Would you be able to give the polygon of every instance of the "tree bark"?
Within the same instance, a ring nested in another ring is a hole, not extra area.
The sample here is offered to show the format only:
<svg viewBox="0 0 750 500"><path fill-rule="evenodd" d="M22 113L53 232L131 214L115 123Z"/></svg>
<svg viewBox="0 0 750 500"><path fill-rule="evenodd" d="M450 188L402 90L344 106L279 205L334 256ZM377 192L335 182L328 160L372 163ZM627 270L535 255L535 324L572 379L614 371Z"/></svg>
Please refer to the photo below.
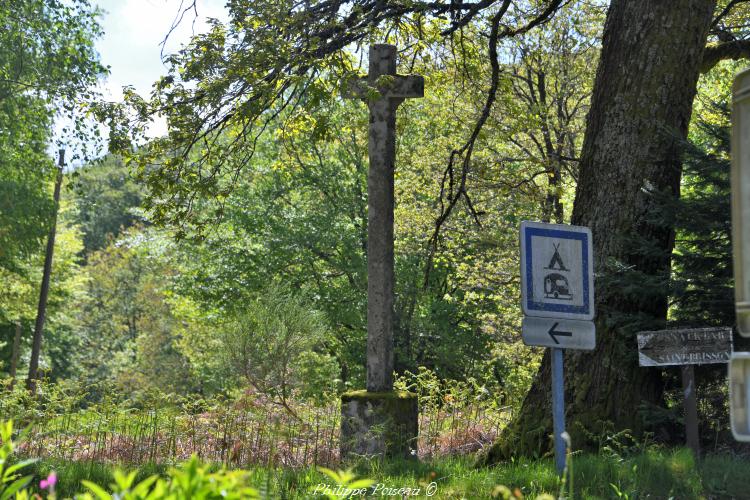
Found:
<svg viewBox="0 0 750 500"><path fill-rule="evenodd" d="M662 396L662 381L658 371L638 367L635 331L650 323L655 329L664 325L667 309L667 290L654 289L649 293L629 293L613 282L611 264L614 260L649 278L668 276L674 239L672 227L654 222L655 203L648 191L668 192L679 196L681 169L678 139L686 136L715 0L613 0L606 18L602 48L582 152L572 223L592 229L595 258L597 317L597 347L593 352L567 351L565 358L566 410L567 429L576 448L585 447L592 434L628 428L637 434L643 429L638 407L643 403L660 403ZM542 454L551 448L550 360L548 352L517 417L486 457L491 462L516 454Z"/></svg>
<svg viewBox="0 0 750 500"><path fill-rule="evenodd" d="M15 332L12 347L11 360L10 362L9 375L11 379L11 389L15 383L17 370L17 367L20 354L20 342L21 340L22 326L20 318L16 323L15 328Z"/></svg>

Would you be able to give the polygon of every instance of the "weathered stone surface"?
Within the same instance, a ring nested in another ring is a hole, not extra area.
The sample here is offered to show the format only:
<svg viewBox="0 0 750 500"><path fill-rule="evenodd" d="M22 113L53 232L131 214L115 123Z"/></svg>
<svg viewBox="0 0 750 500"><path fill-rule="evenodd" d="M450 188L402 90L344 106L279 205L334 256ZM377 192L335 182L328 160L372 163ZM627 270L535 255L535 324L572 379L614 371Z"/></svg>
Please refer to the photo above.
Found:
<svg viewBox="0 0 750 500"><path fill-rule="evenodd" d="M377 44L369 48L369 75L360 82L346 85L345 95L362 99L368 104L370 115L368 150L369 154L368 189L368 234L367 257L368 272L367 345L367 391L392 391L394 362L393 345L394 259L394 190L396 109L404 99L422 97L424 89L424 78L416 75L405 76L396 74L397 64L397 51L395 45ZM376 89L375 98L367 90L371 88Z"/></svg>
<svg viewBox="0 0 750 500"><path fill-rule="evenodd" d="M341 456L343 460L359 457L385 456L395 458L416 457L417 451L418 421L418 400L415 394L407 392L378 392L356 391L342 395Z"/></svg>
<svg viewBox="0 0 750 500"><path fill-rule="evenodd" d="M406 457L416 455L416 443L418 424L418 406L416 396L410 393L392 392L394 361L393 343L394 303L394 191L396 112L398 105L406 98L423 96L424 78L415 75L407 76L397 75L397 51L394 45L379 44L369 47L369 73L365 80L345 87L345 95L361 98L367 103L370 113L368 150L369 154L368 189L368 228L367 261L368 276L367 339L367 390L345 394L342 399L341 453L343 458L355 456L379 456Z"/></svg>

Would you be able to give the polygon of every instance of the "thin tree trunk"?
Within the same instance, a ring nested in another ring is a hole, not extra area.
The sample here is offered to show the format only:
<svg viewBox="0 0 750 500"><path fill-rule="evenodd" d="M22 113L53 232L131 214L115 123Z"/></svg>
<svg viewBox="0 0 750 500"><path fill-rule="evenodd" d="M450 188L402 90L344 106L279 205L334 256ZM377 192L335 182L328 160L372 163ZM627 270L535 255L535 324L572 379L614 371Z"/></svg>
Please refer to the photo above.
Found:
<svg viewBox="0 0 750 500"><path fill-rule="evenodd" d="M12 350L10 364L9 373L11 380L11 388L14 386L16 377L18 361L20 352L20 345L22 329L21 321L19 320L16 324L15 332L12 346Z"/></svg>
<svg viewBox="0 0 750 500"><path fill-rule="evenodd" d="M642 430L639 408L642 403L659 403L662 398L662 381L657 371L638 367L635 330L646 324L661 327L666 319L667 289L631 295L602 276L609 276L607 263L614 259L649 278L668 277L674 229L653 222L655 206L647 190L679 194L681 167L676 138L685 138L715 0L613 0L609 9L581 159L579 180L571 222L592 228L597 278L597 346L593 352L568 351L565 357L566 411L567 427L576 448L586 446L588 435L605 432L608 428ZM490 462L516 454L535 454L551 449L550 360L548 352L517 417L488 455ZM642 245L650 245L652 252L643 252ZM636 247L629 238L642 238Z"/></svg>
<svg viewBox="0 0 750 500"><path fill-rule="evenodd" d="M41 288L33 337L32 346L27 383L27 387L31 392L35 392L38 375L38 368L48 295L56 234L56 228L57 216L59 205L61 185L63 178L64 156L64 150L60 149L59 156L58 171L54 191L54 209L51 227L47 243Z"/></svg>
<svg viewBox="0 0 750 500"><path fill-rule="evenodd" d="M538 71L536 85L537 85L542 116L541 128L544 143L545 157L548 165L547 169L548 185L546 198L543 211L543 222L554 222L560 224L564 223L563 209L560 194L562 179L561 173L562 169L559 148L556 151L552 140L552 133L550 129L547 96L546 75L544 71Z"/></svg>

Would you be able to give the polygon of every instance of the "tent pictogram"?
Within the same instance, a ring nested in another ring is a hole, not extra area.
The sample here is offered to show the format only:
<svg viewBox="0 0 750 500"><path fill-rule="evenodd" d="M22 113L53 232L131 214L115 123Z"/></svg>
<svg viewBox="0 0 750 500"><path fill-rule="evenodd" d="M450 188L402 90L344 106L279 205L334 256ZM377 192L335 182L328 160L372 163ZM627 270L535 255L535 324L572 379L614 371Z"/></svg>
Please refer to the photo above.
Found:
<svg viewBox="0 0 750 500"><path fill-rule="evenodd" d="M544 269L550 269L564 271L570 271L565 266L559 253L559 244L553 244L555 250L553 255L548 266Z"/></svg>

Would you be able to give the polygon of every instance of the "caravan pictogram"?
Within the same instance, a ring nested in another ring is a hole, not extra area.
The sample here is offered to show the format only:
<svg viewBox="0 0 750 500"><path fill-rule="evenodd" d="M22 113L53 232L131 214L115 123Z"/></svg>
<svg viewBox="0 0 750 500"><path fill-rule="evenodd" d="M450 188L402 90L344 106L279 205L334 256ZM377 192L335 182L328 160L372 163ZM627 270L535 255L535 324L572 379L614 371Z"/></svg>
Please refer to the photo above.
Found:
<svg viewBox="0 0 750 500"><path fill-rule="evenodd" d="M552 273L545 276L544 285L545 298L549 298L567 300L572 300L573 296L570 291L569 283L566 277L557 273Z"/></svg>

